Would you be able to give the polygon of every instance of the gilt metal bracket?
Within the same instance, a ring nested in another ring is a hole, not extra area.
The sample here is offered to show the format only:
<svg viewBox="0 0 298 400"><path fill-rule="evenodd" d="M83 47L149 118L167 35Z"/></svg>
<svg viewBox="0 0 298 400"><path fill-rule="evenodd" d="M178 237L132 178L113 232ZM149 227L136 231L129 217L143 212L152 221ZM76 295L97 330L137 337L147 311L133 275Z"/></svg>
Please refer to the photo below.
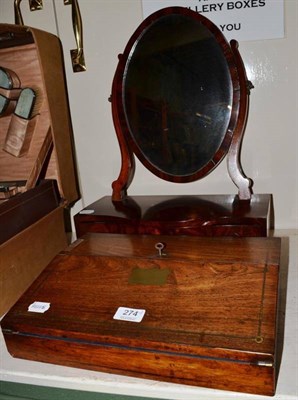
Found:
<svg viewBox="0 0 298 400"><path fill-rule="evenodd" d="M84 56L83 43L83 28L79 5L77 0L64 0L64 5L72 5L72 21L73 27L77 48L70 51L71 55L73 70L75 72L81 72L86 70L86 65Z"/></svg>
<svg viewBox="0 0 298 400"><path fill-rule="evenodd" d="M20 4L22 0L14 0L14 14L15 24L18 25L24 25L24 23L20 7Z"/></svg>
<svg viewBox="0 0 298 400"><path fill-rule="evenodd" d="M86 71L86 65L84 56L83 43L83 27L81 15L79 5L77 0L63 0L65 5L72 5L72 22L75 39L77 48L70 51L72 63L73 71L78 72ZM23 19L20 6L22 0L14 0L14 8L15 24L20 25L24 25ZM43 0L29 0L29 6L31 11L43 10Z"/></svg>

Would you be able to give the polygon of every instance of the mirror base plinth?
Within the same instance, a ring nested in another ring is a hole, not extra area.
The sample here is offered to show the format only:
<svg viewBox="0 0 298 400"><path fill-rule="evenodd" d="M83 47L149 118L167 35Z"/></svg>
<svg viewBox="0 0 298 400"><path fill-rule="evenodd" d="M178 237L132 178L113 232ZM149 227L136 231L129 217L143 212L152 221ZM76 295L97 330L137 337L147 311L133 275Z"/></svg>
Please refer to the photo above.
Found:
<svg viewBox="0 0 298 400"><path fill-rule="evenodd" d="M248 237L267 236L268 229L272 227L271 215L273 215L271 203L272 198L271 194L253 194L249 201L240 199L238 195L191 195L169 196L162 195L144 196L127 196L121 201L113 201L111 196L105 196L90 205L74 216L77 235L79 237L89 232L108 233L162 235L183 235L217 237L221 236Z"/></svg>

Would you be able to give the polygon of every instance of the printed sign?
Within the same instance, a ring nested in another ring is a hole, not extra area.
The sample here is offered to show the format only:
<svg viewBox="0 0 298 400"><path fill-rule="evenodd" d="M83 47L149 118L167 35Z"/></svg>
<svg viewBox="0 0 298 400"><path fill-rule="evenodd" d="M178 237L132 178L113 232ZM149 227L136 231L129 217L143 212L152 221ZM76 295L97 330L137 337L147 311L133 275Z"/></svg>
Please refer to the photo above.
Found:
<svg viewBox="0 0 298 400"><path fill-rule="evenodd" d="M222 32L228 40L235 39L239 41L272 39L284 37L284 0L225 0L221 1L207 0L142 0L144 19L148 16L159 9L171 6L180 6L189 8L204 15L220 28Z"/></svg>

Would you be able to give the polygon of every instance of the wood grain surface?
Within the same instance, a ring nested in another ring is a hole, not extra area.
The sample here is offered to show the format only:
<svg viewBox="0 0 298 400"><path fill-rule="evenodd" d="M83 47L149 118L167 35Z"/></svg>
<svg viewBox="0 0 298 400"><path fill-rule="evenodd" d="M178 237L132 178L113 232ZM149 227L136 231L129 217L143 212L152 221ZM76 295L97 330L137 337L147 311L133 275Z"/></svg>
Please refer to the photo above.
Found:
<svg viewBox="0 0 298 400"><path fill-rule="evenodd" d="M157 240L165 244L161 257L155 248L156 236L89 234L58 255L6 316L2 322L2 328L8 348L13 356L52 363L196 385L254 393L273 394L275 386L275 375L276 311L277 307L280 239L274 238L208 238L161 236ZM153 271L166 269L170 271L164 284L133 284L128 282L135 267L149 274ZM113 319L118 307L146 310L142 321L138 323ZM50 302L50 309L43 314L28 312L28 306L35 301Z"/></svg>

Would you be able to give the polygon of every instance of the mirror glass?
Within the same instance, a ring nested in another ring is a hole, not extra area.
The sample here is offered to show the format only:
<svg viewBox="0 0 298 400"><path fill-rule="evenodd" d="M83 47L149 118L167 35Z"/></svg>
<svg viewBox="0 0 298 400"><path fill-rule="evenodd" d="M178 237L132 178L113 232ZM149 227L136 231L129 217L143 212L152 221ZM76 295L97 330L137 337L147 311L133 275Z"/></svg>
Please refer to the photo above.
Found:
<svg viewBox="0 0 298 400"><path fill-rule="evenodd" d="M209 163L220 149L224 141L230 122L233 97L233 87L228 64L222 48L210 30L199 21L183 14L169 14L159 18L146 28L132 47L126 63L122 90L124 113L136 155L163 174L183 177L197 173Z"/></svg>

